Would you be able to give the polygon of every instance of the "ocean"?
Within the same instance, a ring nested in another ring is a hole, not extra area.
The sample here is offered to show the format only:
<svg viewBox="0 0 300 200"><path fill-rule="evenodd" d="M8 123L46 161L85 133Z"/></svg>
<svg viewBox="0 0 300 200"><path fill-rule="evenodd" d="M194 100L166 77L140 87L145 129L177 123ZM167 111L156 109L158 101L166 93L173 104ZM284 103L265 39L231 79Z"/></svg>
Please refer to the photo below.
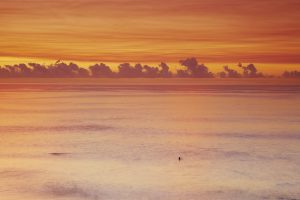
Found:
<svg viewBox="0 0 300 200"><path fill-rule="evenodd" d="M66 81L52 80L28 80L22 81L6 79L0 81L0 200L143 200L262 200L300 200L300 81L290 81L282 79L224 80L175 79L170 80L144 79L129 80L125 79L114 79L105 81L70 79Z"/></svg>

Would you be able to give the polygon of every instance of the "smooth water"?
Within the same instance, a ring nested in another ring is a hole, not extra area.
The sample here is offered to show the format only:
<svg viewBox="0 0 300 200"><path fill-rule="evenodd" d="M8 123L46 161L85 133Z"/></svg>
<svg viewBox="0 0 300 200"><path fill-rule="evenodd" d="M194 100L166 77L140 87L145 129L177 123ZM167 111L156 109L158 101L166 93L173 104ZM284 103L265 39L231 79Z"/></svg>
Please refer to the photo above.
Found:
<svg viewBox="0 0 300 200"><path fill-rule="evenodd" d="M74 200L80 199L95 200L106 199L122 200L160 199L185 200L193 199L210 200L249 200L272 199L285 200L300 199L300 93L299 86L282 88L276 85L262 90L262 86L242 87L211 85L207 87L192 85L181 88L180 84L173 87L162 85L155 87L135 87L123 86L114 87L94 85L72 88L65 86L35 84L24 87L24 84L16 83L11 86L5 85L0 92L0 200L7 200ZM178 160L179 155L183 160Z"/></svg>

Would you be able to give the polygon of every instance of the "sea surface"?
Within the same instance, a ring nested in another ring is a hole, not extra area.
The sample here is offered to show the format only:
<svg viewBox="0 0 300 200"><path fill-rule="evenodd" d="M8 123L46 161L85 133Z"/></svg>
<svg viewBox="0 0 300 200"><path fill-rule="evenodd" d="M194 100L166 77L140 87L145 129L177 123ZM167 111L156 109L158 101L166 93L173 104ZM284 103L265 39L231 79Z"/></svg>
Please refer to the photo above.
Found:
<svg viewBox="0 0 300 200"><path fill-rule="evenodd" d="M189 79L159 80L128 80L90 81L71 79L65 82L57 80L9 80L0 81L0 200L153 200L300 200L300 81L256 79L250 80L218 80L210 81Z"/></svg>

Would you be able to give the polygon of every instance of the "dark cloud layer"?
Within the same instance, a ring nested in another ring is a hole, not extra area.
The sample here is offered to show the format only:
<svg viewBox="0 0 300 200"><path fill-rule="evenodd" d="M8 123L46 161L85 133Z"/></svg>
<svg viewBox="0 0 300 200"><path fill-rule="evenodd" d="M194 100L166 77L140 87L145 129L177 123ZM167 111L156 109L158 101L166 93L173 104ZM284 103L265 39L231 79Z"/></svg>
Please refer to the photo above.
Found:
<svg viewBox="0 0 300 200"><path fill-rule="evenodd" d="M179 61L181 62L179 63L187 68L179 73L182 73L188 76L188 77L203 78L209 78L214 77L214 76L212 72L209 72L208 67L207 67L203 64L198 64L198 62L196 58L188 58L184 60Z"/></svg>
<svg viewBox="0 0 300 200"><path fill-rule="evenodd" d="M237 65L239 66L239 67L243 69L243 76L246 77L262 77L263 75L262 73L258 73L256 68L254 64L250 64L246 66L243 66L241 63Z"/></svg>
<svg viewBox="0 0 300 200"><path fill-rule="evenodd" d="M36 63L20 64L0 66L0 78L19 77L37 77L60 78L85 77L106 78L110 78L114 77L118 78L168 78L172 77L193 78L212 78L216 77L225 78L251 78L264 77L266 76L259 72L254 64L242 65L244 64L238 64L237 70L225 66L223 71L215 74L211 72L207 66L199 63L197 59L193 57L179 61L182 66L182 68L173 73L170 71L170 67L166 63L162 62L157 66L143 65L139 63L132 65L129 63L121 63L118 67L118 71L113 71L110 66L103 63L91 65L88 69L81 67L74 63L66 63L59 60L55 63L50 65L44 65ZM282 77L291 78L300 78L300 72L296 71L287 72L287 71L283 73ZM242 73L238 72L239 69Z"/></svg>
<svg viewBox="0 0 300 200"><path fill-rule="evenodd" d="M282 75L283 77L288 78L300 78L300 71L285 71Z"/></svg>

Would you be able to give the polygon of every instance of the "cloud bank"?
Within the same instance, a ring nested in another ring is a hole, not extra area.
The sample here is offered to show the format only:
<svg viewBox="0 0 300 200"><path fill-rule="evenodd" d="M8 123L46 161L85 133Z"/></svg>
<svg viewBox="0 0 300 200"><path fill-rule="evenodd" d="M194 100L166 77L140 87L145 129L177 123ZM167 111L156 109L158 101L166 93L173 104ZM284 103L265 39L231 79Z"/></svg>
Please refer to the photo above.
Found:
<svg viewBox="0 0 300 200"><path fill-rule="evenodd" d="M123 63L119 64L117 71L113 71L110 66L103 63L95 64L86 68L79 66L73 62L69 63L66 63L59 60L53 64L48 65L44 65L37 63L20 64L0 66L0 78L19 77L68 78L83 77L106 78L169 78L173 77L188 78L252 78L267 77L259 71L254 64L243 65L239 63L237 69L233 69L228 66L224 66L224 71L217 73L212 73L206 65L200 64L196 58L192 57L179 61L182 67L175 72L172 73L167 63L162 62L157 66L144 65L137 63L133 65L129 63ZM287 71L282 74L282 77L289 78L300 78L300 72L296 71L287 72Z"/></svg>

